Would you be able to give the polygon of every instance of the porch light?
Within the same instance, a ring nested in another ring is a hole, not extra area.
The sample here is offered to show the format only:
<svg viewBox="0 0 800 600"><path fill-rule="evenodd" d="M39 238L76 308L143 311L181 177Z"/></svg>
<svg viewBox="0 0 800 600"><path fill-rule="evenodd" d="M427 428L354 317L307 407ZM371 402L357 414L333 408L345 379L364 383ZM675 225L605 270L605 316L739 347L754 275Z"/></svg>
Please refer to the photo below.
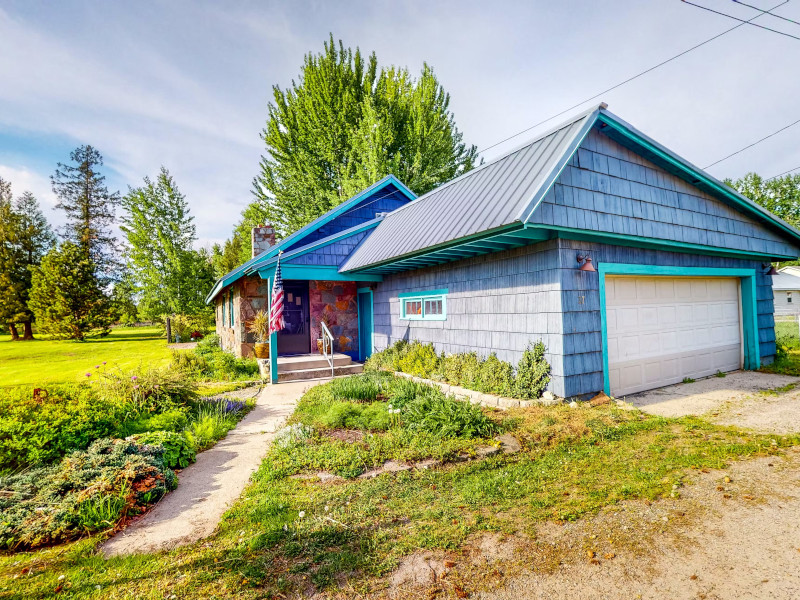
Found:
<svg viewBox="0 0 800 600"><path fill-rule="evenodd" d="M577 261L580 265L579 270L587 272L595 272L596 270L592 263L592 258L588 255L577 254Z"/></svg>
<svg viewBox="0 0 800 600"><path fill-rule="evenodd" d="M762 267L763 269L767 269L769 270L764 273L769 276L774 276L779 274L779 273L775 267L770 263L762 263Z"/></svg>

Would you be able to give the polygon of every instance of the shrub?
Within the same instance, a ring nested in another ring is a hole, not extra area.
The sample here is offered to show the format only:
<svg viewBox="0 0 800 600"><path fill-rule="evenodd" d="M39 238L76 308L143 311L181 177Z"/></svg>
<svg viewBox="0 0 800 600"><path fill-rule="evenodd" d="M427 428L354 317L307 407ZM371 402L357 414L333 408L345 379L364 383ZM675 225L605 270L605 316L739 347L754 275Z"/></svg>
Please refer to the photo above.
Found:
<svg viewBox="0 0 800 600"><path fill-rule="evenodd" d="M246 404L238 401L218 400L205 400L197 403L193 416L184 433L190 445L198 452L213 446L215 442L225 436L229 430L235 427L239 419L240 412L246 408Z"/></svg>
<svg viewBox="0 0 800 600"><path fill-rule="evenodd" d="M338 400L355 400L365 402L371 402L376 400L381 392L381 385L378 373L366 373L368 374L358 375L333 380L329 385L334 398Z"/></svg>
<svg viewBox="0 0 800 600"><path fill-rule="evenodd" d="M515 386L515 396L522 399L534 399L539 398L550 380L549 375L551 368L544 356L545 352L545 345L539 340L536 344L530 345L525 351L518 365Z"/></svg>
<svg viewBox="0 0 800 600"><path fill-rule="evenodd" d="M252 379L258 377L259 373L258 363L255 359L243 358L237 358L231 354L222 350L219 344L219 335L209 335L199 342L195 350L179 351L173 351L172 358L172 366L186 375L194 379L234 380L241 379Z"/></svg>
<svg viewBox="0 0 800 600"><path fill-rule="evenodd" d="M383 370L400 371L399 362L408 351L410 344L404 340L400 340L385 350L372 354L369 359L365 362L365 371Z"/></svg>
<svg viewBox="0 0 800 600"><path fill-rule="evenodd" d="M153 431L181 432L189 423L186 408L170 409L162 413L144 417L127 423L121 428L122 435L126 436Z"/></svg>
<svg viewBox="0 0 800 600"><path fill-rule="evenodd" d="M495 354L491 353L486 360L480 363L478 379L479 381L479 391L490 393L502 396L509 396L515 394L515 379L513 366L507 362L499 360Z"/></svg>
<svg viewBox="0 0 800 600"><path fill-rule="evenodd" d="M43 467L0 480L4 494L0 496L0 547L16 549L64 541L91 532L113 528L119 520L125 516L138 513L176 486L176 476L163 462L161 446L141 446L131 441L102 439L96 441L84 452L74 452L54 466Z"/></svg>
<svg viewBox="0 0 800 600"><path fill-rule="evenodd" d="M162 368L148 368L135 371L125 372L118 370L106 373L101 376L100 393L105 396L113 396L131 403L133 410L138 413L157 412L179 406L184 406L198 397L196 383L186 378L184 373L176 369Z"/></svg>
<svg viewBox="0 0 800 600"><path fill-rule="evenodd" d="M461 438L490 437L499 431L499 426L485 415L479 407L439 393L428 393L414 400L401 413L401 419L407 429L413 432L425 432L441 438Z"/></svg>
<svg viewBox="0 0 800 600"><path fill-rule="evenodd" d="M390 425L390 418L386 403L376 402L367 405L337 401L330 405L325 413L321 415L319 421L321 425L330 428L336 428L357 429L371 431L380 431L388 429Z"/></svg>
<svg viewBox="0 0 800 600"><path fill-rule="evenodd" d="M160 446L163 450L162 459L165 465L171 469L180 468L185 468L196 459L196 452L183 433L177 433L170 431L152 431L128 438L133 441L142 446Z"/></svg>
<svg viewBox="0 0 800 600"><path fill-rule="evenodd" d="M191 351L184 351L172 350L171 362L171 366L176 369L180 370L196 379L202 378L211 374L211 370L206 360L201 356Z"/></svg>
<svg viewBox="0 0 800 600"><path fill-rule="evenodd" d="M408 345L407 351L398 359L397 364L400 371L419 377L428 378L437 370L439 359L432 343L425 344L415 341Z"/></svg>
<svg viewBox="0 0 800 600"><path fill-rule="evenodd" d="M84 450L94 439L113 435L129 413L129 407L119 399L98 394L98 388L87 383L49 386L44 394L36 400L30 388L22 387L0 390L0 473L13 471L23 467L53 461L74 450Z"/></svg>

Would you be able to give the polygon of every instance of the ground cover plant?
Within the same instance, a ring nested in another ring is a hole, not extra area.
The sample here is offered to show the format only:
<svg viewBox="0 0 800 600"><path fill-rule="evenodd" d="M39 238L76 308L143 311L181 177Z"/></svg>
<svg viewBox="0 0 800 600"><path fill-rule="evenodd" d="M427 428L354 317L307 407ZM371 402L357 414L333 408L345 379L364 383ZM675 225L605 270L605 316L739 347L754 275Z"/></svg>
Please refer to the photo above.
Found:
<svg viewBox="0 0 800 600"><path fill-rule="evenodd" d="M408 342L402 339L390 347L371 356L365 365L366 371L383 370L404 372L418 377L442 381L481 392L524 399L538 399L549 382L550 366L545 357L545 345L540 341L529 345L516 367L499 359L493 352L484 358L475 352L437 355L432 344L423 344L417 341Z"/></svg>
<svg viewBox="0 0 800 600"><path fill-rule="evenodd" d="M172 595L189 599L215 597L262 598L310 595L316 589L351 596L384 590L386 576L404 556L420 551L459 552L487 532L528 535L543 521L572 521L626 499L657 500L680 492L701 469L721 468L735 459L781 453L786 446L800 444L800 436L761 435L714 425L697 418L667 419L609 405L597 407L539 406L503 412L479 409L522 444L519 453L465 461L451 459L489 441L478 438L436 438L395 424L384 430L355 430L349 439L321 422L324 404L343 401L350 395L367 396L352 404L391 403L403 396L408 405L424 390L412 382L379 381L379 394L371 399L375 381L318 386L306 394L293 424L278 436L249 488L227 514L212 539L164 554L103 560L96 555L97 537L54 549L0 556L0 595L44 598L60 585L74 598L163 598ZM423 456L438 456L445 462L439 467L388 473L365 479L357 475L387 459L415 460ZM319 484L307 476L323 469L344 477L337 483ZM459 577L457 566L449 577ZM461 582L467 589L474 582Z"/></svg>
<svg viewBox="0 0 800 600"><path fill-rule="evenodd" d="M795 319L784 319L775 322L776 345L776 355L773 364L762 366L762 371L795 376L800 376L800 327Z"/></svg>
<svg viewBox="0 0 800 600"><path fill-rule="evenodd" d="M40 387L54 383L65 383L76 382L84 377L84 373L105 362L107 368L119 368L126 371L143 366L164 366L169 363L170 353L160 327L115 327L107 337L88 339L82 342L53 340L44 335L38 335L36 340L21 342L12 342L9 335L0 335L0 387L23 385Z"/></svg>

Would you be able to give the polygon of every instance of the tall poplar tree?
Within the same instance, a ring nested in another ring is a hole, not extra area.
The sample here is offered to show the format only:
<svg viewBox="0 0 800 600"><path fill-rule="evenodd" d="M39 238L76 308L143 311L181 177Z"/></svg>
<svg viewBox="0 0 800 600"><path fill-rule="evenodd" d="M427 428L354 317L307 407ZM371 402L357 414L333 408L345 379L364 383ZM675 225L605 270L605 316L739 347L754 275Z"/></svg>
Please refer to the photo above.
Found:
<svg viewBox="0 0 800 600"><path fill-rule="evenodd" d="M96 277L104 289L115 277L119 262L117 256L116 241L110 230L110 226L114 223L116 210L120 202L119 192L110 192L105 183L105 176L101 174L99 169L103 166L103 159L100 153L89 144L76 148L70 155L71 164L58 163L55 173L51 178L53 190L58 198L57 208L65 212L67 221L60 233L64 239L72 242L79 247L85 259L93 264L97 270Z"/></svg>
<svg viewBox="0 0 800 600"><path fill-rule="evenodd" d="M477 148L466 145L449 108L450 98L438 81L432 69L426 63L418 77L413 77L406 68L380 68L375 53L365 56L357 49L345 48L341 41L337 45L331 35L321 54L307 54L299 78L287 89L273 87L273 100L268 107L269 116L262 136L267 152L261 161L259 174L254 180L254 203L246 210L236 231L242 241L248 238L249 228L260 223L270 222L282 236L301 227L387 174L394 174L417 194L421 194L471 169L476 164Z"/></svg>
<svg viewBox="0 0 800 600"><path fill-rule="evenodd" d="M122 201L123 212L121 229L127 238L126 255L128 262L128 274L136 289L139 313L148 320L154 320L164 314L194 314L206 310L204 299L213 284L214 277L210 257L193 249L196 239L196 229L187 203L167 169L163 167L154 182L145 176L143 186L129 189Z"/></svg>

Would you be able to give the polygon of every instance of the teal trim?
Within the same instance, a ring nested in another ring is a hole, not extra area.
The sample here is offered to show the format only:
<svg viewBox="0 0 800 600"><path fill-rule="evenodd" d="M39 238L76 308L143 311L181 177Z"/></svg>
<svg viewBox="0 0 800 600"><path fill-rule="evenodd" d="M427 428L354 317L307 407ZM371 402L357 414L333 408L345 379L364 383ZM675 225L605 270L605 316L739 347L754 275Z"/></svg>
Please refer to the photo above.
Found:
<svg viewBox="0 0 800 600"><path fill-rule="evenodd" d="M398 298L421 297L440 295L445 295L449 293L449 289L439 289L435 290L426 291L418 292L410 292L402 293L398 294Z"/></svg>
<svg viewBox="0 0 800 600"><path fill-rule="evenodd" d="M570 141L566 150L558 160L551 171L536 191L531 199L516 219L526 224L541 203L547 193L552 187L585 138L591 130L601 110L600 108L596 108L586 114L586 120Z"/></svg>
<svg viewBox="0 0 800 600"><path fill-rule="evenodd" d="M277 255L279 251L299 241L309 234L345 212L373 193L389 185L393 185L406 197L411 201L418 197L398 179L393 175L388 175L297 231L288 236L269 250L243 264L218 280L206 298L206 303L210 303L224 287L237 280L246 273L258 270L256 264L267 261Z"/></svg>
<svg viewBox="0 0 800 600"><path fill-rule="evenodd" d="M611 395L609 375L606 310L606 275L670 276L675 277L732 277L740 279L742 315L744 369L753 370L760 368L761 362L759 343L756 286L756 269L659 266L635 264L600 263L598 267L603 365L604 390L607 395Z"/></svg>
<svg viewBox="0 0 800 600"><path fill-rule="evenodd" d="M631 247L641 247L687 253L703 253L735 258L744 258L762 260L771 262L780 261L793 261L798 259L794 256L770 254L704 245L657 238L586 230L561 226L534 224L526 224L526 228L531 229L557 232L560 238L605 243Z"/></svg>
<svg viewBox="0 0 800 600"><path fill-rule="evenodd" d="M381 275L358 273L340 273L337 266L298 265L286 264L282 262L281 267L283 280L311 280L334 281L354 281L379 282L383 279ZM263 278L268 269L259 269L258 274ZM275 267L270 267L273 271Z"/></svg>
<svg viewBox="0 0 800 600"><path fill-rule="evenodd" d="M359 288L357 291L359 318L358 316L359 344L359 359L363 362L371 356L374 350L374 300L373 291L369 288ZM369 295L369 312L368 319L366 314L362 315L361 306L361 296Z"/></svg>
<svg viewBox="0 0 800 600"><path fill-rule="evenodd" d="M234 312L234 292L232 288L229 293L229 326L233 329L235 321Z"/></svg>
<svg viewBox="0 0 800 600"><path fill-rule="evenodd" d="M440 289L418 292L410 292L398 294L398 298L400 301L400 320L406 320L441 321L447 321L446 298L447 300L448 289ZM442 306L442 310L441 314L435 314L427 315L425 309L425 302L434 299L441 300ZM416 302L420 302L420 314L406 314L406 304L409 302Z"/></svg>
<svg viewBox="0 0 800 600"><path fill-rule="evenodd" d="M604 110L600 110L597 120L606 125L636 144L644 148L661 160L690 176L687 180L696 186L701 183L714 192L724 197L738 208L762 221L772 225L787 234L797 242L800 238L800 232L787 223L702 170L637 130L617 117Z"/></svg>

